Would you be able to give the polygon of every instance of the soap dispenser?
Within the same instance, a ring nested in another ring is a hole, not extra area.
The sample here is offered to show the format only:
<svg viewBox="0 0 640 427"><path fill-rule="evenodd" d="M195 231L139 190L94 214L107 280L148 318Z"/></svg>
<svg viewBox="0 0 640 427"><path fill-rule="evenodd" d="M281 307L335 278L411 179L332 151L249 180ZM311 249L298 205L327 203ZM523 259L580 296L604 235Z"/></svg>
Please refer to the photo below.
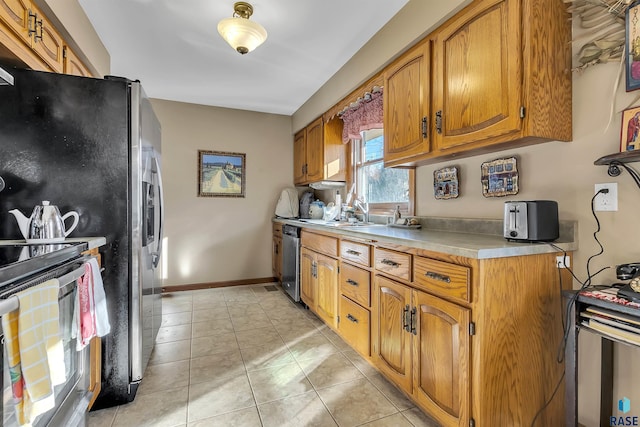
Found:
<svg viewBox="0 0 640 427"><path fill-rule="evenodd" d="M397 205L395 210L394 213L394 224L397 224L401 218L401 214L399 205Z"/></svg>

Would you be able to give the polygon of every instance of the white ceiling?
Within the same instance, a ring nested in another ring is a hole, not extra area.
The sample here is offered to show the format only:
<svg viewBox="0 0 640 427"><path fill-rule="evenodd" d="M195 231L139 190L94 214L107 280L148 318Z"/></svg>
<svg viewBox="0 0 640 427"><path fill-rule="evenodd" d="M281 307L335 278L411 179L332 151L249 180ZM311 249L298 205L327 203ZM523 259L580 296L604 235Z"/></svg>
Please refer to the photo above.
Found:
<svg viewBox="0 0 640 427"><path fill-rule="evenodd" d="M155 98L262 112L291 115L346 63L370 38L410 0L249 0L255 10L251 19L266 27L268 37L265 43L246 55L241 55L231 48L217 33L217 22L232 15L234 0L79 0L111 57L111 74L140 80L148 96Z"/></svg>

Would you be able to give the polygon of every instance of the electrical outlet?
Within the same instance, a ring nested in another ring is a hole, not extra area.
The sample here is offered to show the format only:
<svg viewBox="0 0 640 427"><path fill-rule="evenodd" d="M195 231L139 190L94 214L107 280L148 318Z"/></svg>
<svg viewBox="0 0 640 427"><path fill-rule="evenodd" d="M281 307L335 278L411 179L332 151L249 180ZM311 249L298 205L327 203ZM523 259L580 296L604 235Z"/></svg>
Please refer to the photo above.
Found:
<svg viewBox="0 0 640 427"><path fill-rule="evenodd" d="M570 268L570 258L568 255L567 257L563 256L557 256L556 261L557 267L560 268Z"/></svg>
<svg viewBox="0 0 640 427"><path fill-rule="evenodd" d="M594 211L618 211L618 202L617 187L617 183L604 183L602 184L595 184L595 192L597 195L594 201ZM597 194L600 189L607 189L609 193L603 193Z"/></svg>

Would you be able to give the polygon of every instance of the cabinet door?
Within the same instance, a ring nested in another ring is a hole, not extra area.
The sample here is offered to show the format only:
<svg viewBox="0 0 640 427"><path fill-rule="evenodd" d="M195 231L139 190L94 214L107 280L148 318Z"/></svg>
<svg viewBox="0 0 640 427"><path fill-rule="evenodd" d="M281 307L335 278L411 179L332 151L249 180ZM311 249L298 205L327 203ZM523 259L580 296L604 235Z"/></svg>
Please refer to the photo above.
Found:
<svg viewBox="0 0 640 427"><path fill-rule="evenodd" d="M273 236L272 261L272 272L274 277L280 282L282 281L282 238L278 236Z"/></svg>
<svg viewBox="0 0 640 427"><path fill-rule="evenodd" d="M413 299L417 312L413 321L417 335L413 345L414 398L425 408L443 425L468 425L470 393L469 386L469 354L470 341L469 332L470 310L420 291L413 291Z"/></svg>
<svg viewBox="0 0 640 427"><path fill-rule="evenodd" d="M330 326L337 329L338 295L338 261L321 254L316 254L317 297L316 302L316 313Z"/></svg>
<svg viewBox="0 0 640 427"><path fill-rule="evenodd" d="M427 41L405 54L384 72L384 163L403 159L429 152L429 133L428 128L430 95L429 88L430 45Z"/></svg>
<svg viewBox="0 0 640 427"><path fill-rule="evenodd" d="M31 2L26 0L0 0L0 21L4 22L20 39L30 46L31 42L31 38L29 32L29 13Z"/></svg>
<svg viewBox="0 0 640 427"><path fill-rule="evenodd" d="M305 248L301 248L300 255L300 274L301 298L303 302L313 310L315 311L316 307L316 300L317 290L315 284L315 253Z"/></svg>
<svg viewBox="0 0 640 427"><path fill-rule="evenodd" d="M306 183L306 172L305 174L306 166L306 130L304 129L295 134L294 139L294 145L293 149L294 153L294 184L298 185Z"/></svg>
<svg viewBox="0 0 640 427"><path fill-rule="evenodd" d="M307 166L306 173L306 178L308 182L318 181L324 179L324 172L323 167L324 163L323 152L323 119L320 117L309 125L306 129L306 162Z"/></svg>
<svg viewBox="0 0 640 427"><path fill-rule="evenodd" d="M498 138L502 141L513 139L520 135L522 124L520 109L522 105L522 65L520 15L520 0L489 0L476 3L463 14L441 28L435 35L433 72L433 118L440 123L434 134L435 146L439 151L464 144L482 145L483 140Z"/></svg>
<svg viewBox="0 0 640 427"><path fill-rule="evenodd" d="M53 71L57 73L63 73L64 69L63 46L64 42L62 37L43 13L32 6L33 10L37 15L36 32L33 37L32 48Z"/></svg>
<svg viewBox="0 0 640 427"><path fill-rule="evenodd" d="M82 62L76 54L68 46L64 46L64 73L67 74L81 76L86 77L90 77L93 75L86 66Z"/></svg>
<svg viewBox="0 0 640 427"><path fill-rule="evenodd" d="M397 384L407 392L411 393L412 376L411 371L411 346L412 334L405 330L407 315L411 301L411 289L406 286L377 275L374 281L375 293L375 311L376 319L374 343L374 359L378 368Z"/></svg>

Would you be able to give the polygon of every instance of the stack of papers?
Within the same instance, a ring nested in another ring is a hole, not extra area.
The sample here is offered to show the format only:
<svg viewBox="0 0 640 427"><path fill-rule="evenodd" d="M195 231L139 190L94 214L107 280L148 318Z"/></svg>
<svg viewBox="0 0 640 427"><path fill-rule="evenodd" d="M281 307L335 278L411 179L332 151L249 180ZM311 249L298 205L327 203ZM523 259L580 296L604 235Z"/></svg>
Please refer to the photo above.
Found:
<svg viewBox="0 0 640 427"><path fill-rule="evenodd" d="M590 306L586 310L581 312L582 325L587 326L604 334L625 342L635 345L640 345L640 316L638 317L598 307Z"/></svg>

